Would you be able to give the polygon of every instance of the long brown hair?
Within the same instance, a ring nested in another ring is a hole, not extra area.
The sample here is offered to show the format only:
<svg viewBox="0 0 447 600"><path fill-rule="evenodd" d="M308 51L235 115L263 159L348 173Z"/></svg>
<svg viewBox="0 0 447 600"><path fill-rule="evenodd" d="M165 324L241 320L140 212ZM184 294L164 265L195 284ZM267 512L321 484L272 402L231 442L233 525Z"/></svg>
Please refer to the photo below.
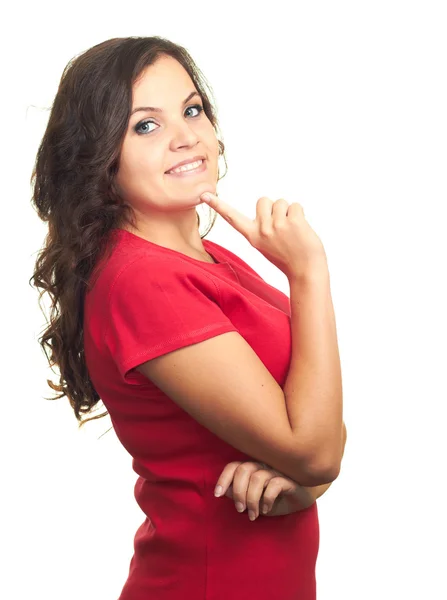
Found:
<svg viewBox="0 0 447 600"><path fill-rule="evenodd" d="M84 298L89 279L99 257L103 253L108 232L126 222L135 225L133 211L119 196L115 183L120 151L130 117L133 84L145 68L153 64L160 56L168 55L176 59L187 71L203 100L204 111L214 128L219 142L219 156L223 156L226 168L225 147L220 134L216 113L210 99L213 95L211 87L185 48L166 39L157 36L114 38L96 45L71 60L64 69L50 113L49 120L38 150L31 178L33 193L31 201L41 219L48 222L48 233L36 260L31 285L40 289L39 306L46 317L41 304L42 295L47 292L51 300L49 321L38 341L45 353L51 368L57 364L60 372L59 385L47 380L48 385L60 394L46 400L55 400L67 396L80 427L89 421L106 416L108 412L82 420L81 414L87 414L101 400L90 379L84 356L83 333ZM214 215L202 239L210 232L218 215L213 211ZM201 217L197 214L199 228Z"/></svg>

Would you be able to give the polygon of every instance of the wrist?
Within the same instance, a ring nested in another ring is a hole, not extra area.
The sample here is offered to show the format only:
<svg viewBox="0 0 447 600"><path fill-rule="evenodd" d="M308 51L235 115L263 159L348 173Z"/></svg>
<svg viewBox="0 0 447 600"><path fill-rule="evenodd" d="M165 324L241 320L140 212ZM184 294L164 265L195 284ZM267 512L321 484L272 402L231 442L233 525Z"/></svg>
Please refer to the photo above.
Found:
<svg viewBox="0 0 447 600"><path fill-rule="evenodd" d="M288 276L289 283L297 283L304 287L315 284L315 283L326 282L329 280L329 271L326 259L324 258L313 259L307 268L299 271L291 270Z"/></svg>

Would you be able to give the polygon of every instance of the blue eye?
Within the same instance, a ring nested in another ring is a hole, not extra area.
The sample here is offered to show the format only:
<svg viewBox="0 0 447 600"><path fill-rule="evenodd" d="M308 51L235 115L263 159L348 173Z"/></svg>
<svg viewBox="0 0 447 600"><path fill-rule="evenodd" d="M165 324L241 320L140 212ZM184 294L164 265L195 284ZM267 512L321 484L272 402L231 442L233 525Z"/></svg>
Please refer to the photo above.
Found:
<svg viewBox="0 0 447 600"><path fill-rule="evenodd" d="M157 124L151 119L147 119L138 123L134 128L135 132L140 135L145 135L152 132L154 130L142 130L142 127L146 126L152 123ZM193 105L187 108L185 112L196 108L199 113L191 118L196 118L200 116L204 109L200 104L196 104L198 105Z"/></svg>

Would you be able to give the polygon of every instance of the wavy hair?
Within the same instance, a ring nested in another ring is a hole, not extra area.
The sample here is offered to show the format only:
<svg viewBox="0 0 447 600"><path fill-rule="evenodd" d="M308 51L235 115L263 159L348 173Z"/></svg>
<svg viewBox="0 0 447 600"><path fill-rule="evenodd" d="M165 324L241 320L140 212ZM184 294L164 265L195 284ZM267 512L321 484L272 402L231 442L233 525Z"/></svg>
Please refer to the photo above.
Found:
<svg viewBox="0 0 447 600"><path fill-rule="evenodd" d="M96 45L69 61L63 72L51 110L47 126L39 146L31 177L32 203L40 219L48 223L48 230L43 247L39 250L30 284L39 290L39 306L46 317L40 300L46 291L50 298L50 317L39 341L51 367L57 365L60 373L59 384L47 380L48 386L60 394L46 400L55 400L67 396L80 427L89 421L106 416L108 412L82 420L82 415L90 412L101 399L92 384L85 361L83 337L84 298L90 277L100 256L108 257L113 245L106 243L109 231L126 222L136 226L132 208L120 197L115 181L120 152L131 113L133 85L144 69L165 54L175 58L187 71L203 100L204 112L214 127L219 145L219 157L223 156L227 168L224 144L221 137L215 109L210 99L213 95L212 89L186 49L164 38L156 36L113 38ZM202 238L210 232L218 214L209 209L215 214ZM196 214L200 229L200 215Z"/></svg>

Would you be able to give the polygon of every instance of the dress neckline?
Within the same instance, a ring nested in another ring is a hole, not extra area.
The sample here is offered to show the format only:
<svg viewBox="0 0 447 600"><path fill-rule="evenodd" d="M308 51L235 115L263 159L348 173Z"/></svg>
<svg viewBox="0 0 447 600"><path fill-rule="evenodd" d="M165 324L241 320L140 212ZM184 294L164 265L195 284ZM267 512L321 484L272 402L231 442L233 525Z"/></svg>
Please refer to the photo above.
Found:
<svg viewBox="0 0 447 600"><path fill-rule="evenodd" d="M163 252L165 252L176 255L188 260L210 266L211 267L215 267L223 264L227 264L227 261L220 261L218 255L216 256L216 248L212 241L202 239L203 244L208 254L210 255L214 262L212 262L190 256L182 252L169 248L160 245L150 241L125 229L116 228L111 231L118 233L119 236L131 236L131 238L144 244L148 244L155 247ZM209 244L213 244L211 248Z"/></svg>

